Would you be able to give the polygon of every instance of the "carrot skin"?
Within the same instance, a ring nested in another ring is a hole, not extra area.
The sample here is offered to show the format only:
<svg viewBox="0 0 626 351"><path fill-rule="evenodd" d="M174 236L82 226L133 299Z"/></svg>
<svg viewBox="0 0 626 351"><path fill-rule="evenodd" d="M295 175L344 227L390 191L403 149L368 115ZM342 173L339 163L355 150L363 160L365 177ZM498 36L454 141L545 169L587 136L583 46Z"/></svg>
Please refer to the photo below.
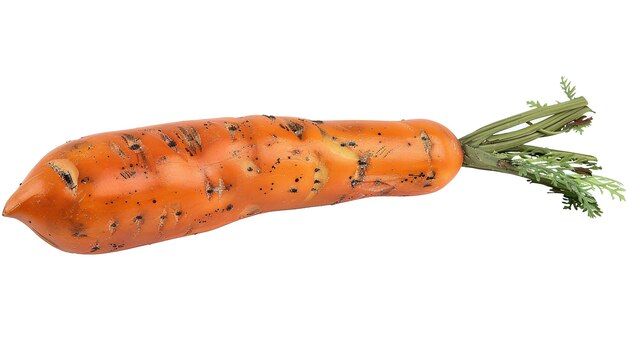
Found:
<svg viewBox="0 0 626 351"><path fill-rule="evenodd" d="M34 168L5 206L3 214L21 220L48 243L62 250L75 253L101 253L121 250L211 230L240 219L265 212L332 204L373 196L400 196L426 194L441 189L456 175L463 162L463 152L457 138L444 126L430 120L378 121L312 121L299 118L254 115L240 118L225 118L181 122L88 136L65 144L48 153Z"/></svg>

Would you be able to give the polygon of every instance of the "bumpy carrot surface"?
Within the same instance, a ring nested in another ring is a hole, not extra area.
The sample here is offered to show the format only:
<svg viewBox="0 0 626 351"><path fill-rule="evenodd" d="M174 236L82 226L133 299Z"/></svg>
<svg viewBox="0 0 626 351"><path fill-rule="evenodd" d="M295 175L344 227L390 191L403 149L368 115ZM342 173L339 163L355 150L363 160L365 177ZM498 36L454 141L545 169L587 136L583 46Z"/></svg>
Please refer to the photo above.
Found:
<svg viewBox="0 0 626 351"><path fill-rule="evenodd" d="M270 211L334 204L371 196L399 196L431 193L445 186L459 171L464 158L460 143L452 133L440 124L427 120L408 120L397 122L369 121L313 121L297 118L254 115L241 118L227 118L182 122L88 136L61 146L49 153L37 164L5 206L3 214L21 220L50 245L65 251L79 253L102 253L125 249L211 230L239 219Z"/></svg>

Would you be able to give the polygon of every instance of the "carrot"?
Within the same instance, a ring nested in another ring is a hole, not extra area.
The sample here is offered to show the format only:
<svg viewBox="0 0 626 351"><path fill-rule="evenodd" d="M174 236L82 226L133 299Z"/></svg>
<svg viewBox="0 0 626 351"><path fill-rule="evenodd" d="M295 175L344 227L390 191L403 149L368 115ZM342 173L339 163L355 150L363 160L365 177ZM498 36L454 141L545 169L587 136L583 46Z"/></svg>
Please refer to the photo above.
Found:
<svg viewBox="0 0 626 351"><path fill-rule="evenodd" d="M533 182L542 183L563 194L570 208L580 208L593 217L602 214L588 187L607 190L613 195L623 200L621 183L591 174L598 168L595 157L526 145L530 140L572 130L582 131L591 121L586 99L571 97L570 101L549 106L537 104L534 109L484 127L460 139L442 125L429 120L379 121L314 121L298 118L262 115L181 122L88 136L65 144L48 153L34 168L6 204L2 215L19 219L52 246L73 253L100 253L121 250L211 230L240 219L265 212L333 204L373 196L400 196L425 194L439 190L452 180L462 165L524 176ZM530 125L514 131L508 129L526 123ZM531 122L547 116L539 123Z"/></svg>

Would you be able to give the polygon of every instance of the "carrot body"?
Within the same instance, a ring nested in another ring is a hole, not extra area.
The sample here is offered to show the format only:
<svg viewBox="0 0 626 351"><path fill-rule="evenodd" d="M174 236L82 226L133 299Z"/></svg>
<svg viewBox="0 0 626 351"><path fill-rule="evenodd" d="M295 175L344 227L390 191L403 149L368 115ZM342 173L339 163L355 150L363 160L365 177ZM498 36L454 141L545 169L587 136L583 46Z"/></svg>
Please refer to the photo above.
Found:
<svg viewBox="0 0 626 351"><path fill-rule="evenodd" d="M243 218L264 212L332 204L372 196L399 196L431 193L443 187L456 175L463 162L463 152L457 138L442 125L428 120L407 120L399 122L367 121L339 121L325 122L286 117L249 116L182 122L89 136L65 144L52 151L37 164L5 206L3 214L23 221L44 240L61 250L78 253L101 253L125 249L210 230Z"/></svg>

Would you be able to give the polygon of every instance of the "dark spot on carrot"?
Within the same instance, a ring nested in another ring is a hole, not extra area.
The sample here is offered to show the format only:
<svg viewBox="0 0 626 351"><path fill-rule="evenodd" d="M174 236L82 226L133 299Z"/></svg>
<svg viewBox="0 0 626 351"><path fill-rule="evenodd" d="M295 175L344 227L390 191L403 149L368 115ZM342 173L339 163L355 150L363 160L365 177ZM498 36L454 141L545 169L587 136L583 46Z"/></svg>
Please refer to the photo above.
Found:
<svg viewBox="0 0 626 351"><path fill-rule="evenodd" d="M423 185L424 189L425 187L429 187L433 184L427 183Z"/></svg>
<svg viewBox="0 0 626 351"><path fill-rule="evenodd" d="M316 168L315 167L314 172L319 172L320 170L320 168Z"/></svg>
<svg viewBox="0 0 626 351"><path fill-rule="evenodd" d="M178 210L180 211L178 211L174 214L177 216L181 216L183 214L182 211Z"/></svg>
<svg viewBox="0 0 626 351"><path fill-rule="evenodd" d="M137 215L134 219L135 221L142 220L143 218L143 216L139 215Z"/></svg>
<svg viewBox="0 0 626 351"><path fill-rule="evenodd" d="M97 240L96 242L91 248L90 253L96 252L96 251L100 250L99 242Z"/></svg>
<svg viewBox="0 0 626 351"><path fill-rule="evenodd" d="M321 181L317 179L316 178L313 182L314 184L318 184L322 182Z"/></svg>
<svg viewBox="0 0 626 351"><path fill-rule="evenodd" d="M81 179L81 182L82 184L86 184L90 181L90 177L85 177Z"/></svg>
<svg viewBox="0 0 626 351"><path fill-rule="evenodd" d="M124 134L123 133L122 138L126 143L129 149L136 152L141 149L141 144L140 139L130 134Z"/></svg>
<svg viewBox="0 0 626 351"><path fill-rule="evenodd" d="M227 204L226 211L230 211L232 210L234 206L231 204L229 204L228 206Z"/></svg>
<svg viewBox="0 0 626 351"><path fill-rule="evenodd" d="M61 177L61 178L65 184L69 189L73 191L77 186L77 184L69 170L67 170L58 165L53 161L52 161L47 164Z"/></svg>
<svg viewBox="0 0 626 351"><path fill-rule="evenodd" d="M266 115L264 114L263 116L271 120L275 120L276 118L275 116L271 115Z"/></svg>
<svg viewBox="0 0 626 351"><path fill-rule="evenodd" d="M377 135L380 136L382 135L381 132L378 132Z"/></svg>
<svg viewBox="0 0 626 351"><path fill-rule="evenodd" d="M420 138L423 144L424 150L427 156L428 162L432 162L431 151L432 147L432 143L429 135L423 130L421 130L420 133Z"/></svg>
<svg viewBox="0 0 626 351"><path fill-rule="evenodd" d="M156 198L155 200L154 198L152 201L153 204L156 204L157 202Z"/></svg>
<svg viewBox="0 0 626 351"><path fill-rule="evenodd" d="M428 174L428 177L427 175L426 180L431 180L435 179L435 173L434 171L430 171Z"/></svg>
<svg viewBox="0 0 626 351"><path fill-rule="evenodd" d="M299 180L301 179L297 178L296 177L295 182L299 182Z"/></svg>
<svg viewBox="0 0 626 351"><path fill-rule="evenodd" d="M252 172L253 170L253 168L252 167L248 167L247 170L248 172Z"/></svg>
<svg viewBox="0 0 626 351"><path fill-rule="evenodd" d="M331 205L335 205L341 202L345 199L347 195L346 194L342 194L339 198L339 199L332 203Z"/></svg>
<svg viewBox="0 0 626 351"><path fill-rule="evenodd" d="M302 139L302 135L304 131L304 127L303 125L293 121L289 121L287 124L288 129L295 134L298 138L298 139Z"/></svg>
<svg viewBox="0 0 626 351"><path fill-rule="evenodd" d="M125 170L119 174L125 179L129 179L135 176L136 175L136 171L132 170Z"/></svg>
<svg viewBox="0 0 626 351"><path fill-rule="evenodd" d="M354 179L351 181L351 185L353 188L357 186L363 182L362 180Z"/></svg>
<svg viewBox="0 0 626 351"><path fill-rule="evenodd" d="M313 120L310 122L317 124L322 124L325 122L321 120Z"/></svg>
<svg viewBox="0 0 626 351"><path fill-rule="evenodd" d="M289 192L293 193L297 193L298 191L298 189L296 188L291 188L290 187Z"/></svg>

